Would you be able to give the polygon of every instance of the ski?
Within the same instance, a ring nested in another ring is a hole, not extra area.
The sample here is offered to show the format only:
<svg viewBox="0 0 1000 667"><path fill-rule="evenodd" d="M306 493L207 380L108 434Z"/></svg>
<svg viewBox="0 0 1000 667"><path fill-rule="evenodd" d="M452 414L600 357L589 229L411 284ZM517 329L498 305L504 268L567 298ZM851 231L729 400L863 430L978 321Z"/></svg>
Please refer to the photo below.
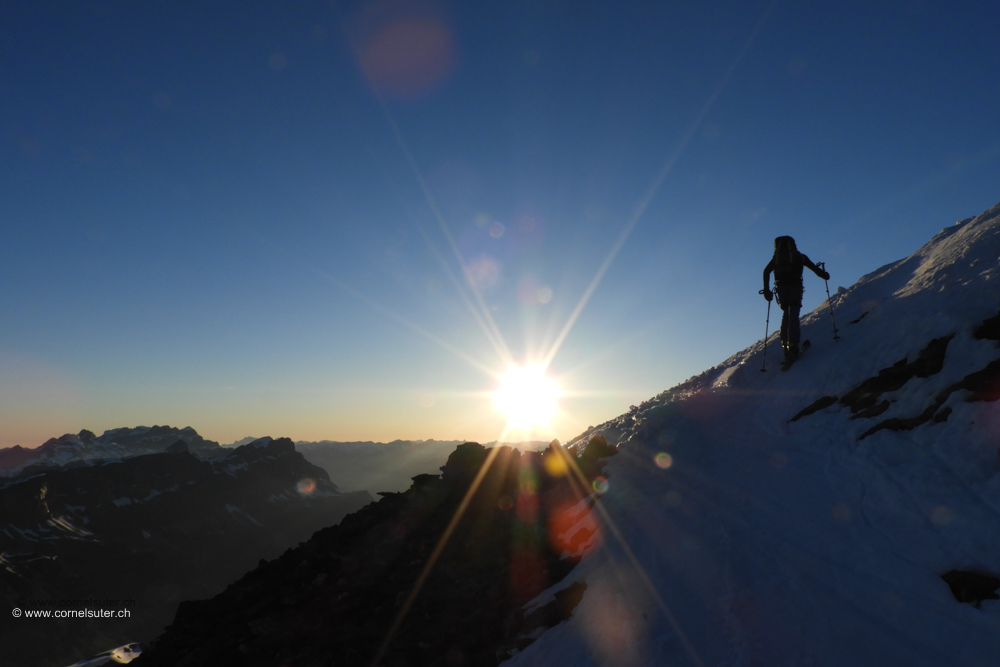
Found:
<svg viewBox="0 0 1000 667"><path fill-rule="evenodd" d="M809 348L811 344L810 340L806 340L801 343L799 354L795 358L788 360L783 361L781 365L781 371L784 372L788 370Z"/></svg>

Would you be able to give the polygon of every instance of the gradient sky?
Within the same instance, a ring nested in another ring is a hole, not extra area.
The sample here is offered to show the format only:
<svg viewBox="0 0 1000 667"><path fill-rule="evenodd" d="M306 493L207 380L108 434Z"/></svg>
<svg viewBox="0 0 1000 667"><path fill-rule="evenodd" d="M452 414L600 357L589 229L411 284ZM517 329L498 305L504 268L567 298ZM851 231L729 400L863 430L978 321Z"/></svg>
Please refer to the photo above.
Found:
<svg viewBox="0 0 1000 667"><path fill-rule="evenodd" d="M501 337L515 362L543 358L560 341L549 370L566 392L551 431L534 435L566 440L709 367L763 336L766 303L757 293L775 235L791 234L814 261L827 261L831 291L913 251L943 227L1000 201L1000 4L988 2L608 2L604 1L370 2L38 1L0 4L0 446L33 446L61 433L145 424L189 425L218 442L262 434L313 440L496 439L505 427L490 398L505 363L496 343ZM823 282L807 272L804 313L825 299Z"/></svg>

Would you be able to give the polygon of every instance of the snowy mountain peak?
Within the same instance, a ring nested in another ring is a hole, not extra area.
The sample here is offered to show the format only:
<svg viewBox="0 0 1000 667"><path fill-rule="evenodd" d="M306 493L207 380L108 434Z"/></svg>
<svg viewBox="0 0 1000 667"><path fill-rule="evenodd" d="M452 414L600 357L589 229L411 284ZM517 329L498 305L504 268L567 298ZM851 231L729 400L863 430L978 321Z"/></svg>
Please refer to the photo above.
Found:
<svg viewBox="0 0 1000 667"><path fill-rule="evenodd" d="M151 426L125 427L108 430L98 437L92 432L85 429L76 434L66 434L58 438L52 438L35 449L16 447L0 449L0 475L18 474L29 466L66 466L104 459L119 459L171 450L179 442L183 442L187 450L202 458L219 455L224 452L217 443L203 438L190 426L181 429L165 426Z"/></svg>
<svg viewBox="0 0 1000 667"><path fill-rule="evenodd" d="M977 217L963 220L950 227L944 229L910 257L862 278L855 287L862 287L871 282L878 282L880 278L907 279L906 283L896 289L891 296L903 297L933 289L948 290L976 277L986 280L996 276L998 271L997 260L1000 255L1000 229L997 224L1000 208L999 204Z"/></svg>

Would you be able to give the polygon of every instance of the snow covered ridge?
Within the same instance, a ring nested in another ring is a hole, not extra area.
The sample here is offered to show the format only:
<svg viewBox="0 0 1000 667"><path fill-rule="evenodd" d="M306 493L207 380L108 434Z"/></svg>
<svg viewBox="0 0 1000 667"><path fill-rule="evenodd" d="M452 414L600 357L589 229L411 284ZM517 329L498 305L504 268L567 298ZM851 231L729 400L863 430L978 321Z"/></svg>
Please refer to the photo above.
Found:
<svg viewBox="0 0 1000 667"><path fill-rule="evenodd" d="M786 374L778 371L780 344L776 334L583 435L602 433L621 450L607 465L609 489L601 501L616 531L604 530L606 548L589 553L562 585L584 581L589 587L569 621L550 630L507 665L691 664L696 665L975 665L996 664L1000 645L1000 604L989 591L972 596L953 584L955 571L979 573L993 586L1000 566L1000 296L1000 205L945 229L909 257L876 270L831 298L842 340L835 341L827 302L802 319L802 334L813 346Z"/></svg>
<svg viewBox="0 0 1000 667"><path fill-rule="evenodd" d="M176 428L164 425L150 427L142 426L131 428L126 427L107 430L99 437L85 429L76 434L66 434L58 438L52 438L35 449L18 446L0 449L0 476L15 475L32 466L65 466L105 459L120 459L136 456L167 451L172 447L184 447L197 456L204 458L224 453L218 443L202 438L192 427Z"/></svg>

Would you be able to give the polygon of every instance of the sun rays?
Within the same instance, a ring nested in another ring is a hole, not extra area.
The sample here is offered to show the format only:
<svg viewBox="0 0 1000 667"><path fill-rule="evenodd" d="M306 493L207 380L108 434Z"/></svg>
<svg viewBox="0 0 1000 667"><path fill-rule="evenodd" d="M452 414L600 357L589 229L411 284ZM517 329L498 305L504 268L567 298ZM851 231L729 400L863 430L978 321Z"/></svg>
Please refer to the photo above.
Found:
<svg viewBox="0 0 1000 667"><path fill-rule="evenodd" d="M501 370L488 372L497 386L490 395L495 408L508 419L498 441L514 433L543 429L551 431L551 422L558 412L558 400L572 393L547 374L554 360L613 263L708 113L712 109L776 5L772 1L723 75L638 202L555 338L535 363L517 364L485 300L482 287L474 274L473 262L463 255L392 113L376 86L373 91L393 136L460 271L439 251L423 227L414 221L426 243L460 297L467 311L493 349ZM703 664L697 652L687 639L678 622L604 507L595 500L608 489L606 480L591 487L574 456L555 441L548 452L547 470L551 474L557 471L568 483L578 504L589 498L597 510L594 530L604 530L614 538L630 567L659 606L695 664ZM409 611L501 448L496 446L490 452L440 538L388 632L372 663L377 665ZM412 326L401 317L393 316L481 370L486 370L491 365L462 352L441 338ZM519 486L518 514L528 518L533 490L529 480Z"/></svg>

